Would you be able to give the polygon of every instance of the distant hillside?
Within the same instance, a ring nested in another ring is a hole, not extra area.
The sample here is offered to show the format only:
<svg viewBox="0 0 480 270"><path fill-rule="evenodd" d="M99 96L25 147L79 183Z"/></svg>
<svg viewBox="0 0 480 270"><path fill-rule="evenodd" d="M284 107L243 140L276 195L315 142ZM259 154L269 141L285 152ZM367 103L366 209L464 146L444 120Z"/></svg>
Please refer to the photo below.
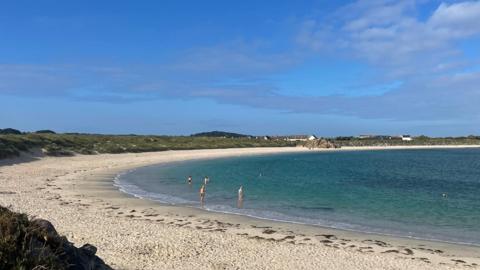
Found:
<svg viewBox="0 0 480 270"><path fill-rule="evenodd" d="M205 132L193 134L190 136L195 137L217 137L236 138L240 138L249 137L249 135L240 134L236 133L227 132L219 131L213 131L209 132Z"/></svg>
<svg viewBox="0 0 480 270"><path fill-rule="evenodd" d="M17 135L22 134L22 132L18 130L10 128L6 128L4 129L0 129L0 134L12 134Z"/></svg>
<svg viewBox="0 0 480 270"><path fill-rule="evenodd" d="M39 131L35 131L35 133L40 134L55 134L57 133L51 130L37 130Z"/></svg>

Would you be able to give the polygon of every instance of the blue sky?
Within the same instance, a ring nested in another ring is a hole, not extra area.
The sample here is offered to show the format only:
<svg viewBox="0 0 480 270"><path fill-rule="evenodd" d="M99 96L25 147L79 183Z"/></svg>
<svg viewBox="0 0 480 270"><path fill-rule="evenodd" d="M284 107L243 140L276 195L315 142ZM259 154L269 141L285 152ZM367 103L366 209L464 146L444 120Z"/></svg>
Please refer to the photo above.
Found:
<svg viewBox="0 0 480 270"><path fill-rule="evenodd" d="M61 132L164 134L187 134L211 130L223 130L253 134L270 134L313 133L323 136L352 135L369 133L386 134L424 134L434 136L480 134L480 1L163 1L18 1L4 1L0 10L0 127L12 127L24 130L52 129Z"/></svg>

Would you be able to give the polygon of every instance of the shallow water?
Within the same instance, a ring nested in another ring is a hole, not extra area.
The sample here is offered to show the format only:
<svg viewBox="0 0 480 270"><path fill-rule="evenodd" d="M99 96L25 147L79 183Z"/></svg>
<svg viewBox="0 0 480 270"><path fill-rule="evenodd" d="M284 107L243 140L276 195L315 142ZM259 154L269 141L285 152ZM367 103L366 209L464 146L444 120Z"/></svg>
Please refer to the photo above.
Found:
<svg viewBox="0 0 480 270"><path fill-rule="evenodd" d="M246 215L269 219L303 223L358 231L480 245L480 149L441 149L435 150L407 150L327 152L304 153L243 157L181 162L139 168L118 176L116 182L120 189L136 196L162 202L201 208L198 191L205 175L210 177L204 208L208 210ZM237 191L241 184L244 188L244 198L242 208L238 206ZM186 179L189 175L193 176L193 185L188 185Z"/></svg>

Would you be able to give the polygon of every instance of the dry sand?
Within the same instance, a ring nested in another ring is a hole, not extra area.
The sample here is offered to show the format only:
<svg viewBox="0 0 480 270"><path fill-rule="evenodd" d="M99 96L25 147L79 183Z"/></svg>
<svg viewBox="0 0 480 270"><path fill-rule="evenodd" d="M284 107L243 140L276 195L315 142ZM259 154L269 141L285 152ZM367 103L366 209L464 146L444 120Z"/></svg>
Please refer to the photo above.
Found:
<svg viewBox="0 0 480 270"><path fill-rule="evenodd" d="M303 148L253 148L247 149L198 150L146 153L63 157L59 158L49 157L34 158L26 157L0 162L0 204L30 215L50 220L61 234L65 235L78 246L88 242L98 247L98 255L114 268L119 269L465 269L480 269L480 248L475 247L364 234L324 228L261 220L239 216L213 213L196 209L163 205L129 196L118 191L113 185L113 179L116 174L135 167L159 163L194 159L259 154L307 151ZM357 149L386 149L378 148L356 148Z"/></svg>

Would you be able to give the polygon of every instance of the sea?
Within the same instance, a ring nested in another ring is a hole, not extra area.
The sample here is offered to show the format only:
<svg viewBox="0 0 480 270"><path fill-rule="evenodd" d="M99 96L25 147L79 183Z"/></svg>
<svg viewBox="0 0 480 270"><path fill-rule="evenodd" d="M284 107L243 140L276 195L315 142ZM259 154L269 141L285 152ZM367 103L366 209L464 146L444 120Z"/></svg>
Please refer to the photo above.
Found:
<svg viewBox="0 0 480 270"><path fill-rule="evenodd" d="M114 184L122 191L143 199L153 200L159 203L199 208L211 211L242 215L264 219L312 225L354 231L480 246L480 149L423 149L415 150L347 151L275 154L175 162L138 168L118 175ZM200 202L199 191L205 176L209 176L204 203ZM238 200L238 188L243 185L243 200ZM190 186L187 182L188 175L194 180Z"/></svg>

